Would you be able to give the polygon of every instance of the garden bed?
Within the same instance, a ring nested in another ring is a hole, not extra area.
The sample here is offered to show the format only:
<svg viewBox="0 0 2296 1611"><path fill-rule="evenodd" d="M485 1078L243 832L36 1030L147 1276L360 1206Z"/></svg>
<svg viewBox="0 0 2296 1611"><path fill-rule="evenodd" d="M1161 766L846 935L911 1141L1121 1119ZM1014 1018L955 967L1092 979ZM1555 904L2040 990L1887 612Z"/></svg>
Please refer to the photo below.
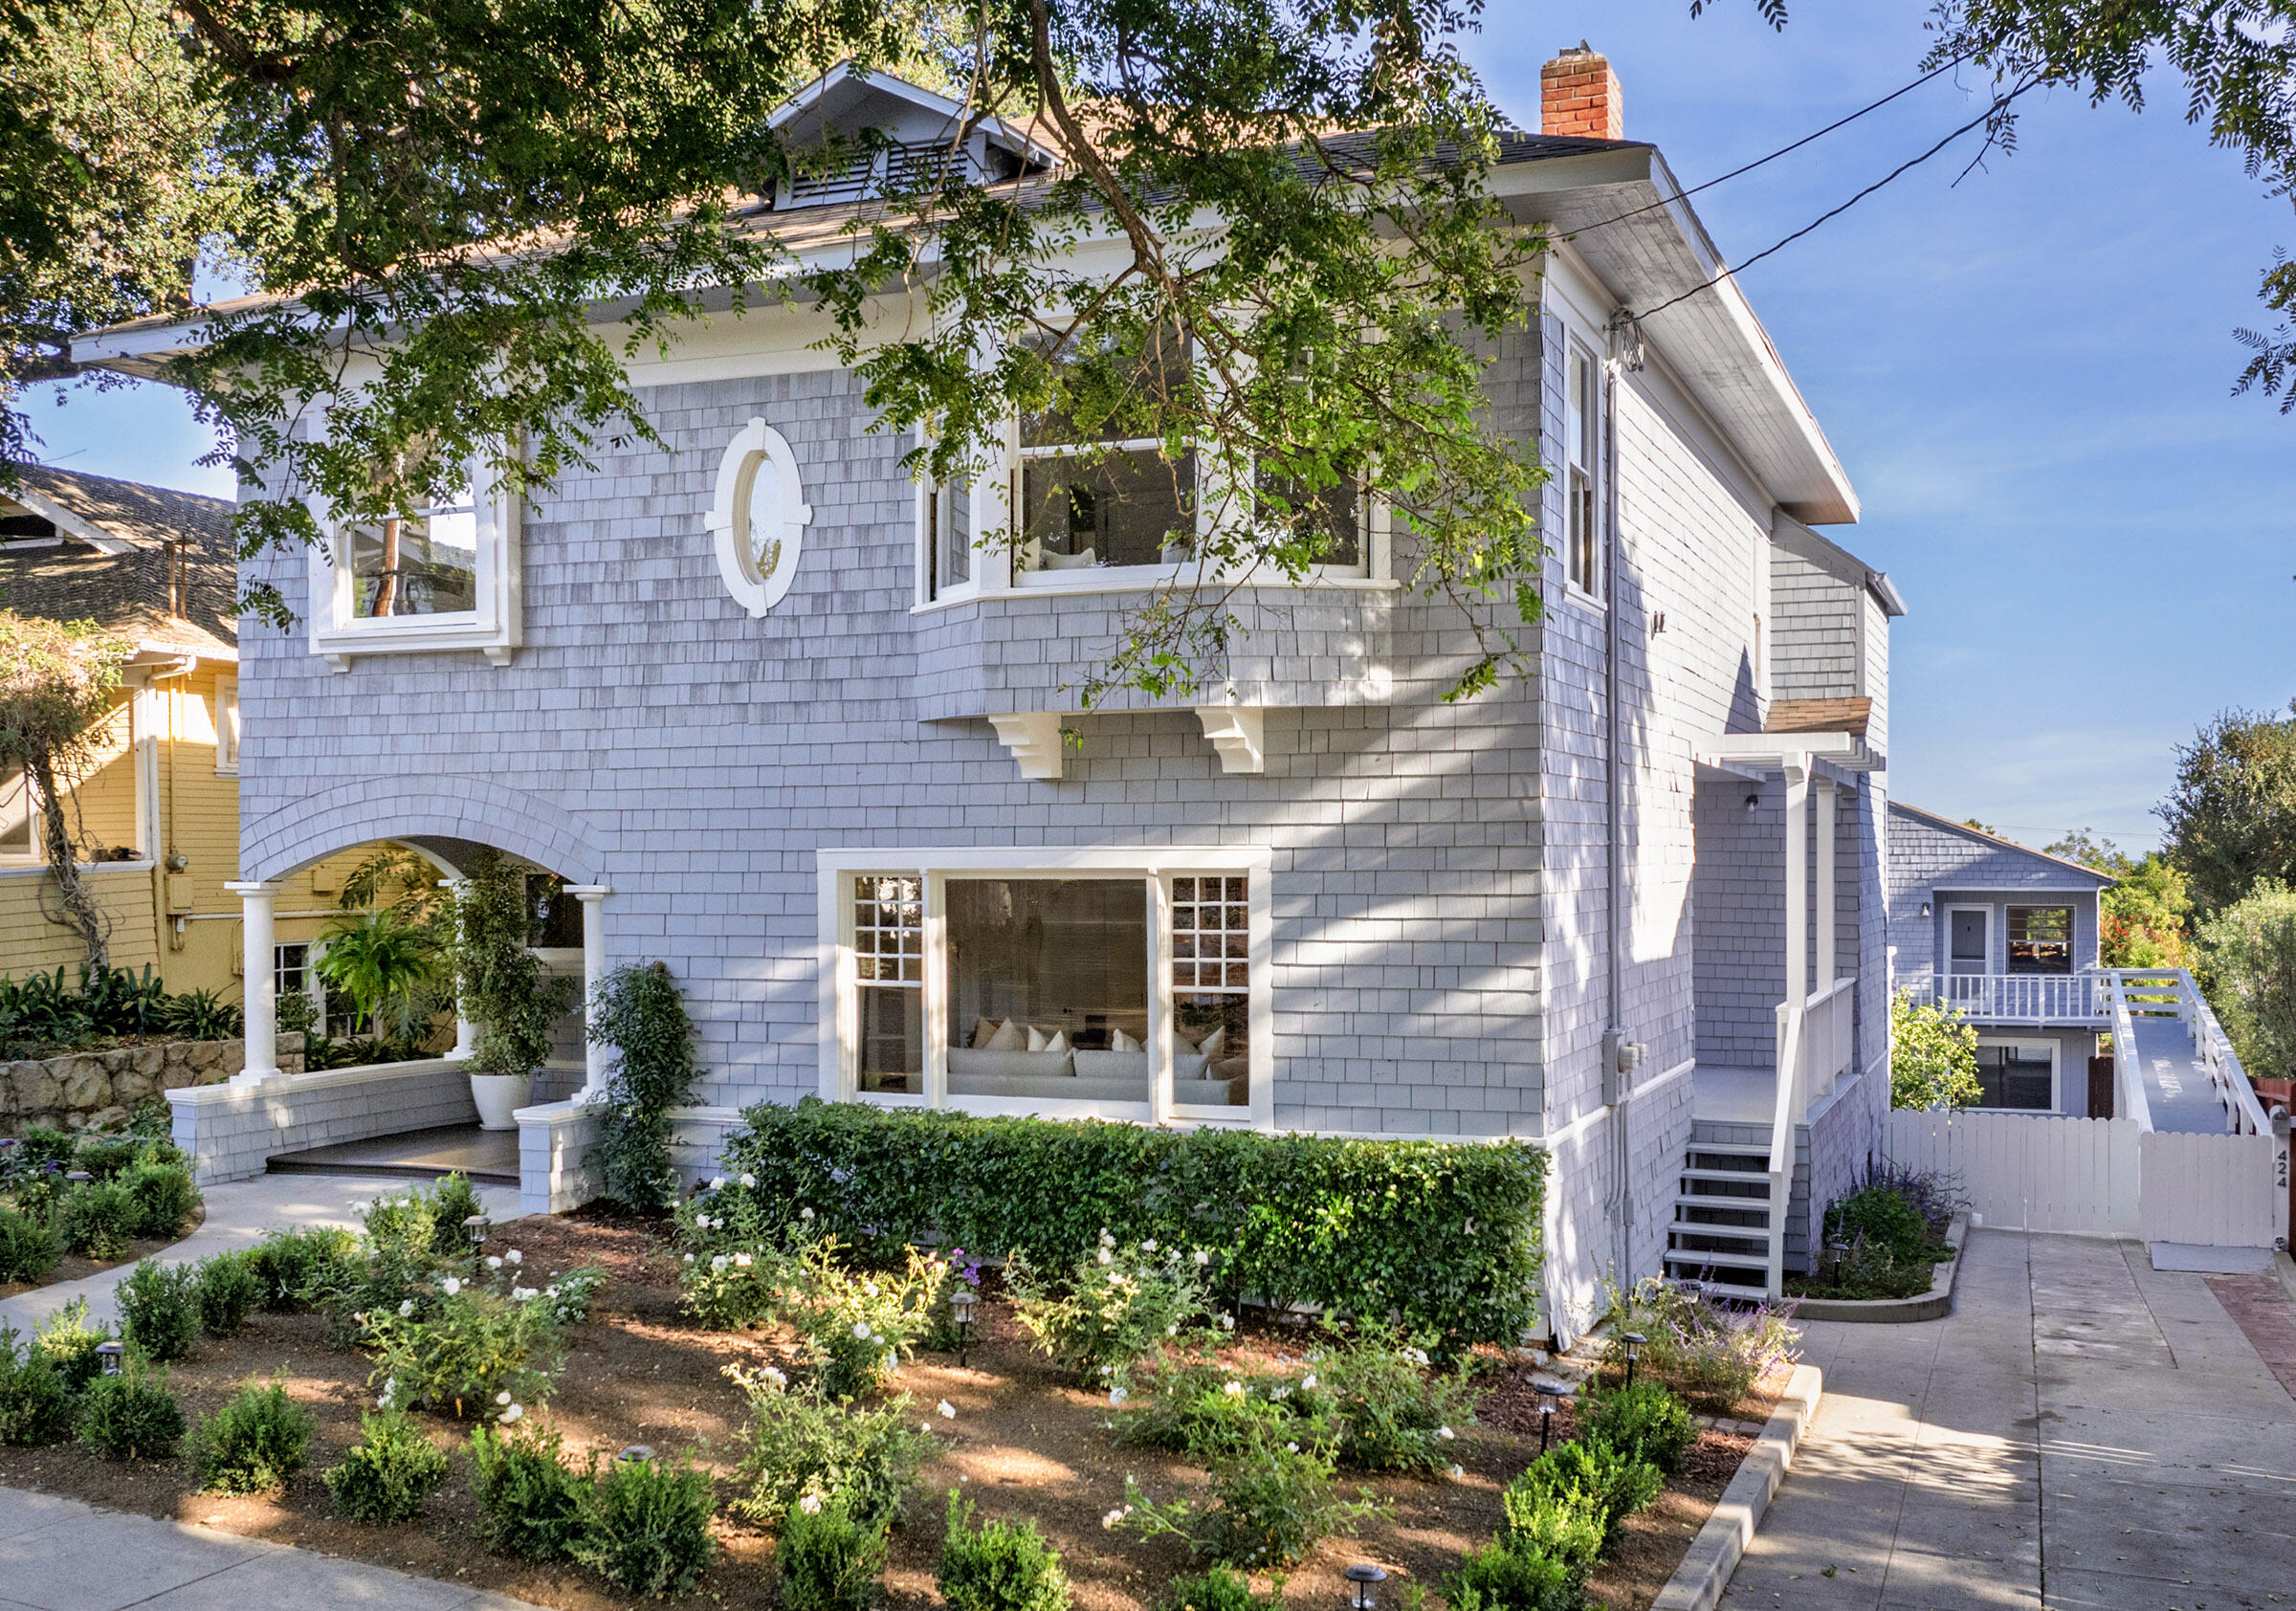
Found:
<svg viewBox="0 0 2296 1611"><path fill-rule="evenodd" d="M101 1260L67 1253L45 1278L37 1281L19 1280L0 1283L0 1301L49 1287L80 1280L115 1269L131 1265L164 1251L194 1234L205 1222L204 1203L192 1210L180 1234L171 1238L139 1238L131 1240L119 1257Z"/></svg>
<svg viewBox="0 0 2296 1611"><path fill-rule="evenodd" d="M1061 1555L1081 1611L1127 1611L1154 1604L1171 1577L1193 1569L1183 1544L1105 1530L1102 1517L1124 1501L1127 1474L1159 1502L1201 1491L1203 1474L1157 1450L1115 1444L1107 1395L1078 1390L1031 1350L1005 1303L983 1301L967 1369L946 1355L925 1354L901 1365L895 1382L937 1445L894 1537L886 1585L895 1607L932 1605L946 1490L960 1486L985 1518L1033 1519ZM259 1313L230 1339L206 1339L167 1375L190 1420L214 1412L248 1378L276 1379L318 1418L308 1467L280 1491L240 1498L195 1492L183 1459L112 1465L79 1445L0 1448L0 1483L62 1491L100 1504L361 1558L572 1611L629 1604L631 1597L575 1565L533 1565L492 1555L479 1545L466 1425L436 1415L419 1417L433 1442L454 1454L453 1474L415 1524L374 1528L338 1518L318 1476L358 1440L360 1412L374 1402L368 1356L330 1345L321 1315ZM696 1602L738 1607L776 1605L770 1535L722 1509L742 1490L731 1477L747 1402L721 1369L734 1362L796 1369L795 1338L783 1328L725 1334L699 1330L678 1308L678 1262L659 1225L599 1213L505 1224L492 1246L523 1251L526 1270L558 1271L593 1260L608 1273L585 1324L572 1327L549 1416L577 1455L642 1442L667 1453L689 1447L718 1481L719 1559L697 1585ZM1459 1479L1338 1476L1343 1494L1365 1487L1392 1510L1364 1523L1360 1537L1328 1536L1287 1579L1285 1603L1324 1608L1345 1603L1344 1567L1376 1560L1397 1579L1382 1590L1382 1605L1400 1606L1406 1582L1437 1592L1442 1577L1501 1528L1501 1490L1528 1465L1538 1445L1532 1364L1487 1352L1480 1423L1462 1426L1453 1449ZM1612 1611L1645 1608L1667 1579L1750 1444L1733 1430L1707 1428L1660 1501L1626 1522L1623 1540L1587 1586ZM1296 1361L1314 1340L1305 1329L1247 1322L1222 1354L1239 1366ZM1739 1420L1761 1421L1783 1378L1733 1411Z"/></svg>

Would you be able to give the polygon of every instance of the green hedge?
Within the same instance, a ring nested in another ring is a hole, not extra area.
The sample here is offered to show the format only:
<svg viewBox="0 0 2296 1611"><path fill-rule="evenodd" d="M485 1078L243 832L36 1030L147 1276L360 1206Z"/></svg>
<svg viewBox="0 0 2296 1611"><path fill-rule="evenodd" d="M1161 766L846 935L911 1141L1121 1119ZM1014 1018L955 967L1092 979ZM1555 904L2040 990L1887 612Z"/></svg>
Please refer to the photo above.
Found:
<svg viewBox="0 0 2296 1611"><path fill-rule="evenodd" d="M1535 1313L1545 1156L1526 1142L1465 1143L1344 1139L1208 1128L1186 1131L1111 1123L972 1116L825 1103L810 1097L793 1107L765 1104L744 1112L747 1128L728 1144L728 1174L753 1173L762 1203L777 1217L809 1207L842 1238L889 1246L926 1238L993 1258L1020 1250L1041 1265L1067 1266L1095 1248L1104 1226L1124 1244L1147 1240L1211 1252L1216 1286L1225 1295L1313 1304L1341 1315L1394 1315L1410 1331L1435 1334L1450 1345L1516 1342Z"/></svg>

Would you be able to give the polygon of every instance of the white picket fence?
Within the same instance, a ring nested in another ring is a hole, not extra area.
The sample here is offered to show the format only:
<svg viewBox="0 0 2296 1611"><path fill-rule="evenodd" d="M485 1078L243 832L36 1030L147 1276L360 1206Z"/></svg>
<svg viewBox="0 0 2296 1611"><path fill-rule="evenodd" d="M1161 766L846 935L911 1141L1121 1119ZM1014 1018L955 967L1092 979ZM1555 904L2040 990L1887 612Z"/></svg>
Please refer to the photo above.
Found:
<svg viewBox="0 0 2296 1611"><path fill-rule="evenodd" d="M2270 1247L2274 1242L2276 1147L2271 1135L2187 1135L2148 1131L2131 1118L2090 1119L1994 1113L1898 1111L1890 1113L1884 1144L1890 1159L1902 1166L1950 1176L1969 1207L1987 1226L2225 1247Z"/></svg>

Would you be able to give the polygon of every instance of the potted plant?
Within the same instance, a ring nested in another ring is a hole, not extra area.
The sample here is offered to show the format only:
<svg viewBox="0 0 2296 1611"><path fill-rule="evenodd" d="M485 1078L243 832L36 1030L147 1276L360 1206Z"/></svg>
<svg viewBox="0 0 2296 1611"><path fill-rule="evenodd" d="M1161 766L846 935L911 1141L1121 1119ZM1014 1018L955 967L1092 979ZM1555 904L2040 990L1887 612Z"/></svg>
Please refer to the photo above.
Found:
<svg viewBox="0 0 2296 1611"><path fill-rule="evenodd" d="M439 960L430 934L394 910L382 909L345 915L323 931L316 970L331 990L351 1002L376 1040L413 1045L428 1029L427 1015L418 1005L419 994L439 969Z"/></svg>
<svg viewBox="0 0 2296 1611"><path fill-rule="evenodd" d="M483 1129L513 1129L515 1110L530 1102L533 1073L548 1053L552 1024L573 1004L581 986L572 979L547 977L529 945L531 916L523 868L497 852L486 850L472 857L455 900L454 961L459 1010L475 1030L469 1077Z"/></svg>

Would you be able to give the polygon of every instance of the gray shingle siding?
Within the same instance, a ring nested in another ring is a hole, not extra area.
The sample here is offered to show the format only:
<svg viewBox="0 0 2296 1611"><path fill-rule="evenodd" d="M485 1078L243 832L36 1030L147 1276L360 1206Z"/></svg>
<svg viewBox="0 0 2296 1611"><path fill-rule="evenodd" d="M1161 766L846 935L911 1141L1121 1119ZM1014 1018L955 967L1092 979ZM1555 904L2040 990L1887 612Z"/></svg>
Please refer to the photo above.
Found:
<svg viewBox="0 0 2296 1611"><path fill-rule="evenodd" d="M2099 952L2097 892L2113 882L2107 875L2080 869L2016 845L1941 822L1925 812L1895 806L1888 825L1888 936L1898 984L1927 995L1947 946L1947 905L1977 905L1991 908L1992 972L2005 972L2005 914L2009 905L2069 904L2074 910L2074 965L2077 970L2097 966Z"/></svg>

